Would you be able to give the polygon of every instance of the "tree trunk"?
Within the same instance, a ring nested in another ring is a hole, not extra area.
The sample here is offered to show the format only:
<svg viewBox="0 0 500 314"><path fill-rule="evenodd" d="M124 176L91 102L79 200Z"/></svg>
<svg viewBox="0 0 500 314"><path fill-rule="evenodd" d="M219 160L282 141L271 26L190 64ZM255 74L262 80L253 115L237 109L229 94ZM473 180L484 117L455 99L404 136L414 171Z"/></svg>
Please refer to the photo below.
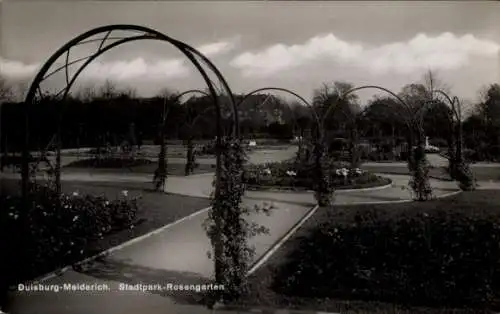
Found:
<svg viewBox="0 0 500 314"><path fill-rule="evenodd" d="M160 131L160 152L158 158L158 167L155 172L154 176L155 190L158 191L161 189L164 191L166 182L167 174L167 168L166 151L165 134L163 126Z"/></svg>
<svg viewBox="0 0 500 314"><path fill-rule="evenodd" d="M190 136L187 141L187 157L185 169L185 176L187 176L193 173L195 165L194 166L195 161L194 150L193 140L191 136Z"/></svg>
<svg viewBox="0 0 500 314"><path fill-rule="evenodd" d="M358 136L357 131L355 127L354 126L351 130L351 141L350 145L351 163L351 169L357 168L359 166L358 161L358 157L357 146Z"/></svg>

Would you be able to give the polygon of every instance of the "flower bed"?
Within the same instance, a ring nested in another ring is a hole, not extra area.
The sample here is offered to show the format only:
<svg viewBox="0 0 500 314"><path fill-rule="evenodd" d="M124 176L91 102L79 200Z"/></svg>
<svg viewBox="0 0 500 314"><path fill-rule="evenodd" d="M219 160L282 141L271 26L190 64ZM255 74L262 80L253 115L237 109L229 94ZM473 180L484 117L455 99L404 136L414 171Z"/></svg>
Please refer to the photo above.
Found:
<svg viewBox="0 0 500 314"><path fill-rule="evenodd" d="M249 189L265 189L276 188L288 190L302 190L300 189L312 190L314 185L314 181L312 173L314 166L310 164L302 165L291 161L275 162L269 163L262 165L250 165L246 167L245 182ZM358 168L352 169L347 168L345 163L336 163L332 162L329 166L330 177L330 181L335 189L347 189L366 188L386 185L392 183L389 179L380 177L365 171Z"/></svg>
<svg viewBox="0 0 500 314"><path fill-rule="evenodd" d="M137 198L129 198L127 191L123 191L121 197L114 200L110 200L102 196L81 195L77 192L70 194L63 194L59 197L53 190L45 186L33 185L27 199L28 208L23 208L22 198L2 195L0 201L0 250L9 253L2 257L0 264L0 288L36 277L65 265L73 263L82 258L87 244L91 241L96 240L110 233L132 227L137 223L136 218L138 210Z"/></svg>

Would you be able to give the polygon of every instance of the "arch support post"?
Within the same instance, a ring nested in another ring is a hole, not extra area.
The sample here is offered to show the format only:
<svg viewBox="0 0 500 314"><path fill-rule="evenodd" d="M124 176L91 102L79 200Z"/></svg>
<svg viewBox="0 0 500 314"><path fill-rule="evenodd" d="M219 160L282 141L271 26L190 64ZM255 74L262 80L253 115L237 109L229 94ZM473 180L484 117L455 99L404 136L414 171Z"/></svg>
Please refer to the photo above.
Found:
<svg viewBox="0 0 500 314"><path fill-rule="evenodd" d="M327 206L332 203L334 192L330 180L330 175L328 157L328 152L325 141L324 121L318 115L312 104L296 93L286 88L274 87L264 87L252 91L246 94L238 104L238 108L248 99L255 94L266 91L274 91L283 92L295 97L310 110L314 123L314 128L311 135L310 143L312 147L308 148L304 148L304 143L301 138L298 144L299 151L298 153L298 157L302 156L301 148L306 150L305 162L310 162L309 158L309 153L312 153L312 159L314 183L315 198L319 207Z"/></svg>
<svg viewBox="0 0 500 314"><path fill-rule="evenodd" d="M411 106L395 93L386 88L374 85L365 85L367 86L355 87L345 92L343 96L344 98L353 92L365 89L374 89L385 92L394 98L400 105L401 116L404 120L407 129L408 147L408 167L411 174L411 178L409 184L414 194L414 199L420 201L425 201L433 198L432 188L429 179L429 167L426 159L426 155L424 145L424 132L421 119L417 116ZM332 106L329 107L325 116L332 110Z"/></svg>
<svg viewBox="0 0 500 314"><path fill-rule="evenodd" d="M460 101L457 96L451 97L445 92L441 90L433 90L433 94L439 94L445 97L447 103L451 110L451 115L450 119L451 127L451 144L453 148L449 150L448 169L451 178L457 181L461 190L466 191L476 190L476 179L473 172L471 171L469 162L463 157L463 133L462 114Z"/></svg>

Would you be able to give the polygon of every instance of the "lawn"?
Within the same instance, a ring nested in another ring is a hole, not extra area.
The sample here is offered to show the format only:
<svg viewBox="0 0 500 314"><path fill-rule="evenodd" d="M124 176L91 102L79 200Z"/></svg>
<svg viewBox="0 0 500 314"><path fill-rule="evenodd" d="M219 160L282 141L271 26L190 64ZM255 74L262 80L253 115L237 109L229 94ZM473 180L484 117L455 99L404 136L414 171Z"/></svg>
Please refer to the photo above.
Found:
<svg viewBox="0 0 500 314"><path fill-rule="evenodd" d="M81 194L104 195L110 199L114 199L118 198L123 190L128 191L128 195L132 197L141 195L142 197L139 202L138 223L132 228L120 231L110 234L99 240L91 242L85 249L83 258L97 254L105 250L147 233L191 214L209 206L211 202L207 199L169 194L151 192L151 183L123 182L79 182L63 181L62 186L63 192L69 193L78 192ZM14 190L18 191L18 180L1 179L1 192L6 193ZM47 269L33 276L38 276L64 265L54 265L53 269Z"/></svg>
<svg viewBox="0 0 500 314"><path fill-rule="evenodd" d="M236 303L243 306L267 308L281 308L349 313L490 313L489 309L499 310L500 306L500 287L498 277L500 254L496 238L500 213L500 194L496 191L474 191L441 200L395 204L336 206L319 209L263 266L250 276L249 292ZM470 294L480 290L473 287L476 276L489 281L494 290L485 304L472 306L465 301ZM418 294L418 282L429 285L428 298L434 299L434 303L428 303L423 299L404 296L402 290ZM450 283L444 283L436 279L444 274L436 271L435 265L456 270L454 274L447 273ZM438 299L447 294L451 287L458 289L457 293L448 297L454 299L440 302ZM453 261L442 261L444 254L449 258L460 256ZM456 284L445 289L444 284ZM421 230L430 230L428 235Z"/></svg>
<svg viewBox="0 0 500 314"><path fill-rule="evenodd" d="M472 166L471 169L475 176L478 181L487 181L491 180L500 181L500 167L483 167L479 166ZM402 166L397 165L393 165L389 166L385 165L377 166L379 165L362 165L361 168L370 172L375 173L397 174L401 174L408 175L409 171L406 165ZM430 176L437 179L442 179L449 180L449 175L444 169L440 168L431 168L430 171Z"/></svg>
<svg viewBox="0 0 500 314"><path fill-rule="evenodd" d="M97 242L91 244L87 251L89 256L93 255L105 250L152 231L189 215L202 209L210 206L210 200L202 198L171 194L159 193L151 192L151 183L141 183L129 182L125 183L103 182L63 182L63 190L67 192L78 191L81 193L98 194L104 194L110 198L115 198L123 190L127 190L130 196L142 195L138 217L142 222L132 229L119 232L112 234Z"/></svg>
<svg viewBox="0 0 500 314"><path fill-rule="evenodd" d="M143 174L153 174L158 166L157 162L143 159L139 159L135 164L121 164L105 165L97 167L90 163L92 159L82 159L73 162L62 168L64 173L84 172L99 173L117 173L124 174L128 173ZM167 170L169 175L183 176L185 169L185 163L167 163ZM194 170L193 174L199 174L211 172L215 172L215 166L213 165L200 163Z"/></svg>

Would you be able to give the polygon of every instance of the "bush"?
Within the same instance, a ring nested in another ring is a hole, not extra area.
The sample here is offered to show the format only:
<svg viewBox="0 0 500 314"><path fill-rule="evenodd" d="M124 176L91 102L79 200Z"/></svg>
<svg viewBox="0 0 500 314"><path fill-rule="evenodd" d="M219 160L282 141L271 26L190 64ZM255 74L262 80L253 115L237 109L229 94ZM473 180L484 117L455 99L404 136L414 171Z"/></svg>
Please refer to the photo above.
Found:
<svg viewBox="0 0 500 314"><path fill-rule="evenodd" d="M76 192L71 195L63 194L59 197L56 192L45 186L33 185L25 204L20 197L1 196L0 201L0 239L2 251L9 252L8 258L3 258L0 277L6 279L10 285L21 281L28 280L59 267L69 264L81 259L88 242L98 239L109 233L129 227L135 222L138 209L137 199L129 199L125 190L121 198L114 200L109 200L102 196L80 195ZM27 208L23 207L28 204Z"/></svg>
<svg viewBox="0 0 500 314"><path fill-rule="evenodd" d="M479 162L486 161L495 162L500 160L500 146L491 145L487 145L483 143L479 143L476 149L463 149L463 155L466 161L473 162Z"/></svg>
<svg viewBox="0 0 500 314"><path fill-rule="evenodd" d="M500 215L458 203L453 205L463 208L452 212L447 202L437 202L424 208L399 204L388 209L384 206L369 206L340 210L326 219L306 236L300 239L300 245L288 256L286 264L277 270L273 289L281 293L295 297L364 299L415 305L446 306L482 306L491 301L500 287L500 247L498 243L500 236Z"/></svg>
<svg viewBox="0 0 500 314"><path fill-rule="evenodd" d="M433 195L432 186L430 185L429 178L430 164L426 157L424 148L421 146L417 146L414 150L408 165L411 175L409 185L411 188L414 195L413 199L420 201L426 201L432 199Z"/></svg>
<svg viewBox="0 0 500 314"><path fill-rule="evenodd" d="M470 191L475 189L476 185L475 179L474 175L469 166L467 162L461 162L460 164L456 165L456 169L454 169L454 178L459 182L459 186L461 190L466 191Z"/></svg>
<svg viewBox="0 0 500 314"><path fill-rule="evenodd" d="M448 141L446 139L440 138L434 138L429 141L429 144L440 148L444 148L448 146Z"/></svg>
<svg viewBox="0 0 500 314"><path fill-rule="evenodd" d="M215 141L212 141L212 142L205 144L201 146L200 153L203 155L215 155L216 153Z"/></svg>
<svg viewBox="0 0 500 314"><path fill-rule="evenodd" d="M128 168L152 164L153 162L152 160L139 158L125 157L105 157L101 158L94 158L77 160L68 164L66 167L85 168Z"/></svg>

